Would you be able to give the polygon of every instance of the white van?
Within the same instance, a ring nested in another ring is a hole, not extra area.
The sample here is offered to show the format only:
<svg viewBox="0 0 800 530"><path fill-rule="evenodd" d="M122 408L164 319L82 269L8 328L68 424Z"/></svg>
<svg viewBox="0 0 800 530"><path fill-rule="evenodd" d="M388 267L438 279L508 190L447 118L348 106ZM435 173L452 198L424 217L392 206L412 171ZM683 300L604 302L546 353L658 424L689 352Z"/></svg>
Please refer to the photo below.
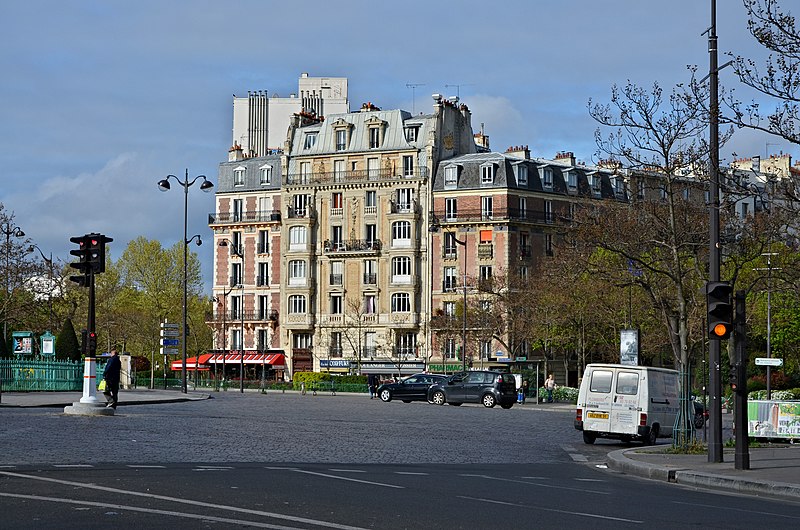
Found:
<svg viewBox="0 0 800 530"><path fill-rule="evenodd" d="M653 445L658 437L671 437L679 407L679 379L677 371L668 369L614 364L588 364L581 382L574 425L577 430L582 431L585 444L593 444L598 437L616 438L627 441L636 439Z"/></svg>

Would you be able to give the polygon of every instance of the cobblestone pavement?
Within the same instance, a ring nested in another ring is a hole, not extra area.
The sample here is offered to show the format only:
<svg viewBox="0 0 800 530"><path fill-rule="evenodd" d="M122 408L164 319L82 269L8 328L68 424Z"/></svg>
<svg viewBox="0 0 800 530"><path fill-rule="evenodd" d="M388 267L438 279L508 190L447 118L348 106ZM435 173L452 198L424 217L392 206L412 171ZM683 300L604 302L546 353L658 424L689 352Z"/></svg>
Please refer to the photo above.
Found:
<svg viewBox="0 0 800 530"><path fill-rule="evenodd" d="M516 406L509 410L469 405L459 407L397 402L385 403L362 396L332 395L267 394L223 392L201 401L121 407L113 417L68 416L53 408L0 408L3 428L0 432L0 465L172 462L320 462L343 463L535 463L572 461L563 448L564 439L573 444L576 440L571 407L549 406Z"/></svg>

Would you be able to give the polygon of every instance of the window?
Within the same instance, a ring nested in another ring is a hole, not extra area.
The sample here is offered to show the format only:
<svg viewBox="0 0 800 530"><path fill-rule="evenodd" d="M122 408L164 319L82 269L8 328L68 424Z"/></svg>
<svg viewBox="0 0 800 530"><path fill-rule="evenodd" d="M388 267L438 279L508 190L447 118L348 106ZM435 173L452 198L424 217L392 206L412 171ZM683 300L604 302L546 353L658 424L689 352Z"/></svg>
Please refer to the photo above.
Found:
<svg viewBox="0 0 800 530"><path fill-rule="evenodd" d="M408 221L397 221L392 224L392 246L394 247L411 248L411 223Z"/></svg>
<svg viewBox="0 0 800 530"><path fill-rule="evenodd" d="M481 215L483 220L491 220L493 216L493 198L490 196L481 197Z"/></svg>
<svg viewBox="0 0 800 530"><path fill-rule="evenodd" d="M452 221L457 219L457 198L445 198L445 220Z"/></svg>
<svg viewBox="0 0 800 530"><path fill-rule="evenodd" d="M365 206L368 208L373 208L377 206L376 199L376 190L368 190L365 194Z"/></svg>
<svg viewBox="0 0 800 530"><path fill-rule="evenodd" d="M364 285L372 285L376 284L377 268L377 260L364 260Z"/></svg>
<svg viewBox="0 0 800 530"><path fill-rule="evenodd" d="M269 284L268 266L268 262L259 262L257 265L258 269L257 286L265 286Z"/></svg>
<svg viewBox="0 0 800 530"><path fill-rule="evenodd" d="M231 319L238 319L242 317L243 303L242 296L238 295L234 295L236 296L231 296Z"/></svg>
<svg viewBox="0 0 800 530"><path fill-rule="evenodd" d="M365 239L368 247L373 249L377 241L377 224L365 224Z"/></svg>
<svg viewBox="0 0 800 530"><path fill-rule="evenodd" d="M331 268L330 285L343 285L343 261L331 261Z"/></svg>
<svg viewBox="0 0 800 530"><path fill-rule="evenodd" d="M411 259L407 256L396 256L398 257L393 257L391 261L392 275L391 281L394 283L401 283L406 284L411 283Z"/></svg>
<svg viewBox="0 0 800 530"><path fill-rule="evenodd" d="M553 222L553 208L552 201L550 200L546 200L544 202L544 206L545 220L548 224Z"/></svg>
<svg viewBox="0 0 800 530"><path fill-rule="evenodd" d="M232 201L233 211L233 222L241 222L243 219L243 199L235 199Z"/></svg>
<svg viewBox="0 0 800 530"><path fill-rule="evenodd" d="M331 332L330 339L330 357L343 357L342 338L342 332L337 331L335 332Z"/></svg>
<svg viewBox="0 0 800 530"><path fill-rule="evenodd" d="M269 312L269 296L265 295L259 295L258 298L258 317L260 320L264 320L268 318Z"/></svg>
<svg viewBox="0 0 800 530"><path fill-rule="evenodd" d="M635 372L618 372L617 379L616 393L626 395L636 395L638 391L639 375Z"/></svg>
<svg viewBox="0 0 800 530"><path fill-rule="evenodd" d="M339 225L332 225L331 228L331 241L335 250L344 250L343 235L343 227Z"/></svg>
<svg viewBox="0 0 800 530"><path fill-rule="evenodd" d="M343 196L341 192L334 192L331 196L331 215L339 216L343 215Z"/></svg>
<svg viewBox="0 0 800 530"><path fill-rule="evenodd" d="M259 168L260 182L261 185L267 185L271 184L272 180L272 171L273 169L271 165L264 165Z"/></svg>
<svg viewBox="0 0 800 530"><path fill-rule="evenodd" d="M495 166L492 164L489 164L481 166L481 185L490 185L494 183L495 171Z"/></svg>
<svg viewBox="0 0 800 530"><path fill-rule="evenodd" d="M371 315L376 314L376 295L369 294L364 296L364 313Z"/></svg>
<svg viewBox="0 0 800 530"><path fill-rule="evenodd" d="M419 127L406 127L405 132L406 142L416 142L418 138L419 131Z"/></svg>
<svg viewBox="0 0 800 530"><path fill-rule="evenodd" d="M398 333L396 341L396 352L398 356L405 357L412 357L416 356L416 334L412 332L406 332L402 333Z"/></svg>
<svg viewBox="0 0 800 530"><path fill-rule="evenodd" d="M317 131L312 133L306 133L304 140L304 149L310 149L316 145L318 135Z"/></svg>
<svg viewBox="0 0 800 530"><path fill-rule="evenodd" d="M514 168L516 168L517 180L517 184L520 186L527 186L528 182L528 167L523 164L519 164Z"/></svg>
<svg viewBox="0 0 800 530"><path fill-rule="evenodd" d="M242 268L241 263L231 263L231 271L230 286L235 286L243 284L242 277Z"/></svg>
<svg viewBox="0 0 800 530"><path fill-rule="evenodd" d="M394 293L391 297L391 313L406 313L411 311L410 297L409 293Z"/></svg>
<svg viewBox="0 0 800 530"><path fill-rule="evenodd" d="M414 177L414 161L413 156L402 156L403 166L403 176L408 177Z"/></svg>
<svg viewBox="0 0 800 530"><path fill-rule="evenodd" d="M293 196L293 212L295 217L305 217L307 212L308 199L308 195L300 194Z"/></svg>
<svg viewBox="0 0 800 530"><path fill-rule="evenodd" d="M343 313L343 302L342 295L338 294L330 295L330 314L338 315Z"/></svg>
<svg viewBox="0 0 800 530"><path fill-rule="evenodd" d="M611 391L612 377L612 372L603 370L594 370L591 375L590 384L590 392L607 393Z"/></svg>
<svg viewBox="0 0 800 530"><path fill-rule="evenodd" d="M269 333L267 329L257 329L257 349L261 351L267 350L272 346L268 343L269 337Z"/></svg>
<svg viewBox="0 0 800 530"><path fill-rule="evenodd" d="M376 148L380 147L380 127L369 127L369 148Z"/></svg>
<svg viewBox="0 0 800 530"><path fill-rule="evenodd" d="M443 253L444 257L456 257L457 253L456 241L456 237L454 232L444 232Z"/></svg>
<svg viewBox="0 0 800 530"><path fill-rule="evenodd" d="M519 200L519 217L522 219L526 219L528 218L527 211L528 210L527 203L527 198L525 197L520 197Z"/></svg>
<svg viewBox="0 0 800 530"><path fill-rule="evenodd" d="M450 189L457 188L458 166L446 166L444 172L444 185L446 189Z"/></svg>
<svg viewBox="0 0 800 530"><path fill-rule="evenodd" d="M746 218L749 214L749 203L745 202L741 202L741 218Z"/></svg>
<svg viewBox="0 0 800 530"><path fill-rule="evenodd" d="M290 295L288 299L288 308L290 314L301 314L306 313L306 297L303 295Z"/></svg>
<svg viewBox="0 0 800 530"><path fill-rule="evenodd" d="M553 187L553 172L551 168L545 168L543 171L543 188L549 189Z"/></svg>
<svg viewBox="0 0 800 530"><path fill-rule="evenodd" d="M257 252L261 254L265 254L269 253L269 232L266 230L259 230L258 235L258 245Z"/></svg>
<svg viewBox="0 0 800 530"><path fill-rule="evenodd" d="M600 175L594 173L591 177L591 183L593 191L596 195L599 195L601 191L601 179Z"/></svg>
<svg viewBox="0 0 800 530"><path fill-rule="evenodd" d="M553 249L552 234L545 234L544 240L545 250L545 255L551 257L555 254L553 254Z"/></svg>
<svg viewBox="0 0 800 530"><path fill-rule="evenodd" d="M364 333L364 342L365 346L364 351L364 355L371 357L375 355L376 351L376 333L371 331Z"/></svg>
<svg viewBox="0 0 800 530"><path fill-rule="evenodd" d="M233 328L231 335L231 345L232 349L242 349L242 334L240 328Z"/></svg>
<svg viewBox="0 0 800 530"><path fill-rule="evenodd" d="M289 263L289 286L304 286L306 283L306 262L302 260L291 260Z"/></svg>
<svg viewBox="0 0 800 530"><path fill-rule="evenodd" d="M443 355L445 359L456 359L456 346L455 339L451 338L447 338L444 343L444 348Z"/></svg>
<svg viewBox="0 0 800 530"><path fill-rule="evenodd" d="M300 183L304 184L307 183L309 178L311 174L311 162L300 162Z"/></svg>
<svg viewBox="0 0 800 530"><path fill-rule="evenodd" d="M683 198L684 200L688 200L690 195L690 191L688 187L688 186L683 189L683 194L682 192Z"/></svg>
<svg viewBox="0 0 800 530"><path fill-rule="evenodd" d="M663 185L659 187L659 197L661 201L666 200L667 196L667 190L665 185Z"/></svg>
<svg viewBox="0 0 800 530"><path fill-rule="evenodd" d="M303 226L294 226L289 229L290 243L289 250L305 250L307 245L307 227Z"/></svg>
<svg viewBox="0 0 800 530"><path fill-rule="evenodd" d="M412 188L401 188L396 190L396 198L397 212L411 212L413 208L413 198L414 196Z"/></svg>
<svg viewBox="0 0 800 530"><path fill-rule="evenodd" d="M245 176L246 168L243 166L238 166L233 170L234 182L234 186L243 186L245 182Z"/></svg>
<svg viewBox="0 0 800 530"><path fill-rule="evenodd" d="M334 178L334 182L340 182L344 181L345 177L345 160L335 160L333 163Z"/></svg>
<svg viewBox="0 0 800 530"><path fill-rule="evenodd" d="M569 189L573 189L577 188L577 176L575 172L571 171L567 173L567 181Z"/></svg>
<svg viewBox="0 0 800 530"><path fill-rule="evenodd" d="M480 230L479 233L479 240L480 244L490 244L492 243L493 235L493 231L491 230Z"/></svg>
<svg viewBox="0 0 800 530"><path fill-rule="evenodd" d="M238 231L231 232L231 239L232 239L230 247L230 254L234 256L242 254L242 232Z"/></svg>
<svg viewBox="0 0 800 530"><path fill-rule="evenodd" d="M456 315L456 303L451 301L443 302L443 311L445 316L453 319Z"/></svg>
<svg viewBox="0 0 800 530"><path fill-rule="evenodd" d="M309 333L298 333L293 335L292 344L294 349L311 349L313 346L313 335Z"/></svg>
<svg viewBox="0 0 800 530"><path fill-rule="evenodd" d="M456 287L457 277L456 267L450 266L444 268L443 273L443 291L448 292L455 291Z"/></svg>
<svg viewBox="0 0 800 530"><path fill-rule="evenodd" d="M347 129L340 129L336 131L336 150L339 151L347 149Z"/></svg>
<svg viewBox="0 0 800 530"><path fill-rule="evenodd" d="M483 360L488 360L492 355L492 342L489 340L481 340L480 343L480 358ZM477 373L474 375L478 375Z"/></svg>
<svg viewBox="0 0 800 530"><path fill-rule="evenodd" d="M488 281L492 279L492 274L493 270L492 266L480 266L479 271L480 275L479 277L481 281Z"/></svg>
<svg viewBox="0 0 800 530"><path fill-rule="evenodd" d="M367 158L367 167L368 179L373 180L377 179L380 175L379 160L378 158Z"/></svg>

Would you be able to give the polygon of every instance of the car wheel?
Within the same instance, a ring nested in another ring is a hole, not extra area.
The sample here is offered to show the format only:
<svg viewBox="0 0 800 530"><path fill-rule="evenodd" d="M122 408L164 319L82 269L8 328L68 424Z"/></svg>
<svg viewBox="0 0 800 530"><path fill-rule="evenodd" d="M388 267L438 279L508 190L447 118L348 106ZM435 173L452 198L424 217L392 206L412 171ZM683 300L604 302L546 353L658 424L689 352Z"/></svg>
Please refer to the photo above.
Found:
<svg viewBox="0 0 800 530"><path fill-rule="evenodd" d="M698 430L703 428L705 423L705 418L703 412L699 412L694 415L694 419L693 421L695 429L699 429Z"/></svg>
<svg viewBox="0 0 800 530"><path fill-rule="evenodd" d="M652 445L656 444L659 432L659 426L656 424L654 424L645 438L644 437L643 444L646 445Z"/></svg>
<svg viewBox="0 0 800 530"><path fill-rule="evenodd" d="M595 443L597 437L596 434L595 434L591 432L583 431L583 439L585 444L587 444L591 445Z"/></svg>
<svg viewBox="0 0 800 530"><path fill-rule="evenodd" d="M494 395L486 393L482 398L482 404L487 408L493 408L496 404L496 399Z"/></svg>
<svg viewBox="0 0 800 530"><path fill-rule="evenodd" d="M392 400L392 396L391 391L387 389L383 389L380 393L379 398L384 402L389 402Z"/></svg>
<svg viewBox="0 0 800 530"><path fill-rule="evenodd" d="M432 398L432 402L437 405L444 405L446 401L445 394L441 391L437 391L433 393Z"/></svg>

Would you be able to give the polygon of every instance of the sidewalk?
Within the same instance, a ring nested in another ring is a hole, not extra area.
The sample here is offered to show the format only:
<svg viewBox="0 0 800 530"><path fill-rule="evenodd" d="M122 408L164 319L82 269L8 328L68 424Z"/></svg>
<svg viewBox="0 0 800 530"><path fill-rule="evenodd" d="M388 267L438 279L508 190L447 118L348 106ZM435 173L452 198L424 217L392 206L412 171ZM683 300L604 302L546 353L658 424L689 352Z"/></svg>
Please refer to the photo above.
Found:
<svg viewBox="0 0 800 530"><path fill-rule="evenodd" d="M709 463L707 454L686 455L665 453L669 446L662 446L633 448L614 451L608 454L608 467L616 471L646 478L711 489L726 490L753 495L800 499L800 444L773 445L766 447L749 448L750 470L735 470L735 453L733 448L723 450L723 463Z"/></svg>
<svg viewBox="0 0 800 530"><path fill-rule="evenodd" d="M65 407L79 401L83 396L82 392L3 392L0 398L0 408L7 407ZM138 389L127 390L121 389L119 396L119 407L134 405L153 404L204 400L210 397L209 393L191 391L185 394L178 390ZM104 402L103 393L98 393L99 399Z"/></svg>

